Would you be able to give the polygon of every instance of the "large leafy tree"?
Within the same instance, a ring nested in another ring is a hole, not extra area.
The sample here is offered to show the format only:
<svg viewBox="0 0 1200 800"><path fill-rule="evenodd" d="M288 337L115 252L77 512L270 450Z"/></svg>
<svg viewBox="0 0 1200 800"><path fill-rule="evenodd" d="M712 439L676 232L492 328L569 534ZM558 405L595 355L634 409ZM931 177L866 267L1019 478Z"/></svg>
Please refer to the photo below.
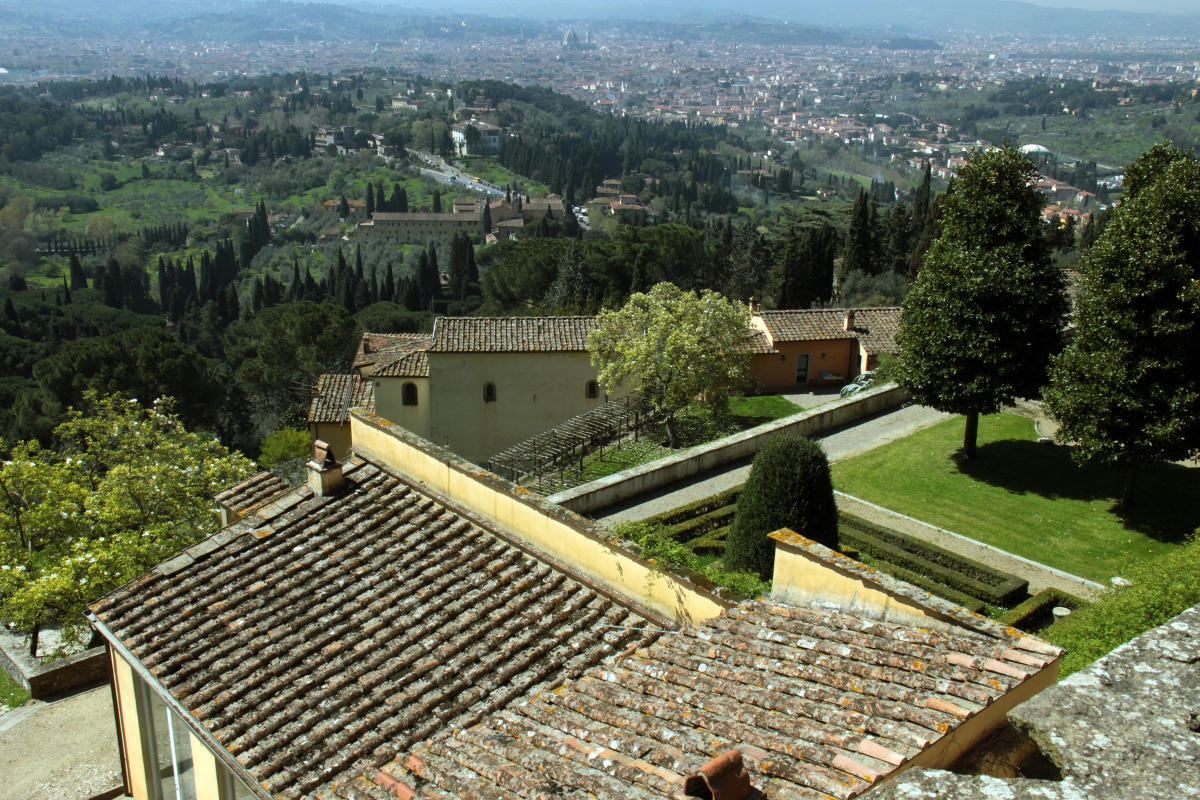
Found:
<svg viewBox="0 0 1200 800"><path fill-rule="evenodd" d="M675 423L675 414L700 397L718 407L726 401L730 390L745 381L748 365L749 310L708 289L694 294L666 282L655 285L649 292L633 294L621 309L601 311L587 343L593 364L599 368L599 380L610 393L624 386L640 393L658 413L664 414L671 447L680 446Z"/></svg>
<svg viewBox="0 0 1200 800"><path fill-rule="evenodd" d="M1067 303L1060 272L1051 262L1042 237L1040 213L1045 198L1033 188L1038 173L1030 160L1012 147L974 153L962 167L941 206L941 232L924 257L922 268L906 298L898 332L900 381L916 401L949 412L967 416L963 454L975 458L979 414L997 413L1002 404L1035 394L1044 382L1049 359L1060 348Z"/></svg>
<svg viewBox="0 0 1200 800"><path fill-rule="evenodd" d="M1138 469L1152 463L1196 457L1200 452L1200 165L1193 156L1164 143L1152 149L1127 168L1125 197L1080 266L1083 282L1072 342L1055 361L1045 399L1051 413L1060 423L1059 439L1074 443L1073 455L1079 462L1108 464L1126 471L1123 502L1133 503Z"/></svg>
<svg viewBox="0 0 1200 800"><path fill-rule="evenodd" d="M186 431L167 399L144 405L113 394L104 398L88 391L83 410L73 410L55 432L59 450L42 449L36 442L19 442L0 466L0 615L31 631L52 622L62 622L69 638L79 639L88 629L82 615L87 604L216 529L219 522L211 499L215 492L252 473L250 461L225 449L214 437Z"/></svg>

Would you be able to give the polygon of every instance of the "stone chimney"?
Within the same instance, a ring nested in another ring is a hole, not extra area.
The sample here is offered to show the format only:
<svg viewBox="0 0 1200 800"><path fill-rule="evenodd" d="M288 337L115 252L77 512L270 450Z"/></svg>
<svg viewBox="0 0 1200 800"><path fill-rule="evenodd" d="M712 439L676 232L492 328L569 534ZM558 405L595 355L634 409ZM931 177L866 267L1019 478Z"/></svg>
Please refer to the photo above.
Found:
<svg viewBox="0 0 1200 800"><path fill-rule="evenodd" d="M853 331L855 328L855 311L852 309L847 309L845 315L843 326L843 330L849 332Z"/></svg>
<svg viewBox="0 0 1200 800"><path fill-rule="evenodd" d="M313 457L306 465L308 472L308 486L317 497L325 497L335 494L341 487L343 483L343 472L342 465L334 458L329 444L317 438L313 446Z"/></svg>
<svg viewBox="0 0 1200 800"><path fill-rule="evenodd" d="M744 766L741 752L735 749L718 756L703 766L686 780L684 790L686 796L706 800L765 800L765 795L751 787L748 773Z"/></svg>

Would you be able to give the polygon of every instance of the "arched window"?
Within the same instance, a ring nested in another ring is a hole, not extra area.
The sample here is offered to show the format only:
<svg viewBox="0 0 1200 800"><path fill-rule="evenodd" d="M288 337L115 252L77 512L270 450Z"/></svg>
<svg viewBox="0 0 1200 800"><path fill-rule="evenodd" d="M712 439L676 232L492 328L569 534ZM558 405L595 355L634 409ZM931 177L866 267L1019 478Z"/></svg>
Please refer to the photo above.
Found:
<svg viewBox="0 0 1200 800"><path fill-rule="evenodd" d="M483 399L485 403L496 401L496 387L494 383L489 382L484 385L483 390Z"/></svg>
<svg viewBox="0 0 1200 800"><path fill-rule="evenodd" d="M416 385L411 382L405 382L402 387L402 406L418 406L418 390Z"/></svg>
<svg viewBox="0 0 1200 800"><path fill-rule="evenodd" d="M589 380L586 384L585 390L585 394L588 399L594 399L599 397L599 387L597 381L593 380Z"/></svg>

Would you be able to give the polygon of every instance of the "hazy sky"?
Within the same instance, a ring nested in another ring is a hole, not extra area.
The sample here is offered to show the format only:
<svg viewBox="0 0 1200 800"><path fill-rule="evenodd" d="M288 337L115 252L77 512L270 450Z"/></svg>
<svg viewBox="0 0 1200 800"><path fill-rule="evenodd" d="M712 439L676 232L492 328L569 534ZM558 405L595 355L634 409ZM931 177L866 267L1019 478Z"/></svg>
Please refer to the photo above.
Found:
<svg viewBox="0 0 1200 800"><path fill-rule="evenodd" d="M1043 6L1079 8L1093 10L1116 10L1155 13L1195 14L1200 12L1200 3L1195 0L1024 0L1030 3Z"/></svg>

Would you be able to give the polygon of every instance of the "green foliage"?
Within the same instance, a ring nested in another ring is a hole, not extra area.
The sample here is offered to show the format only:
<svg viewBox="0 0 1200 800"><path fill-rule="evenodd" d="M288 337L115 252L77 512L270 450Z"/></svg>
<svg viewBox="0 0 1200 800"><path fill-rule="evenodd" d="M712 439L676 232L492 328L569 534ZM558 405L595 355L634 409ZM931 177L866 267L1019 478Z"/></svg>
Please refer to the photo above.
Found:
<svg viewBox="0 0 1200 800"><path fill-rule="evenodd" d="M175 552L215 530L218 522L211 500L214 493L252 473L250 461L231 453L210 437L186 431L167 399L148 407L115 395L102 398L91 392L85 394L85 410L73 410L55 433L60 449L44 450L34 442L18 443L0 469L0 615L28 630L55 621L63 623L67 640L78 640L88 632L83 613L88 603L137 576Z"/></svg>
<svg viewBox="0 0 1200 800"><path fill-rule="evenodd" d="M1042 240L1040 214L1044 198L1031 187L1037 174L1033 164L1013 147L972 154L941 206L941 235L931 246L906 299L898 333L900 381L917 402L976 420L978 415L996 413L1002 404L1038 393L1050 357L1059 349L1066 308L1061 275L1051 263ZM976 428L969 424L963 445L968 456L974 456Z"/></svg>
<svg viewBox="0 0 1200 800"><path fill-rule="evenodd" d="M1029 159L1012 148L975 152L960 171L941 207L942 233L925 254L924 264L908 293L898 332L900 381L918 402L976 420L979 414L993 414L1015 398L1036 396L1052 354L1060 347L1066 303L1060 273L1051 263L1043 241L1040 214L1045 199L1032 186L1038 175ZM968 424L963 448L973 457L975 428Z"/></svg>
<svg viewBox="0 0 1200 800"><path fill-rule="evenodd" d="M716 563L694 553L688 546L673 539L665 533L663 526L659 523L645 521L618 524L614 529L615 535L631 540L640 546L642 557L667 567L683 567L700 573L715 583L732 589L742 596L751 598L761 596L770 592L770 582L761 580L755 573L735 569Z"/></svg>
<svg viewBox="0 0 1200 800"><path fill-rule="evenodd" d="M727 537L725 563L732 569L751 571L766 579L773 573L774 544L767 534L782 528L790 528L801 535L833 549L837 549L838 535L837 515L827 458L820 445L803 437L781 436L768 442L756 453L750 475L737 501L737 511Z"/></svg>
<svg viewBox="0 0 1200 800"><path fill-rule="evenodd" d="M299 428L285 427L265 437L261 444L258 462L263 468L270 468L281 462L306 458L311 454L313 439L309 431Z"/></svg>
<svg viewBox="0 0 1200 800"><path fill-rule="evenodd" d="M1162 144L1128 167L1127 199L1113 211L1106 227L1079 267L1084 279L1073 339L1054 364L1045 398L1050 412L1061 424L1059 440L1075 443L1073 453L1080 463L1108 464L1128 470L1131 478L1139 466L1194 457L1200 452L1200 270L1200 165L1192 155ZM1125 499L1132 500L1132 483L1128 484Z"/></svg>
<svg viewBox="0 0 1200 800"><path fill-rule="evenodd" d="M1002 624L1009 625L1028 632L1038 632L1053 622L1052 608L1059 606L1075 610L1083 607L1087 604L1079 598L1052 587L1047 587L997 618Z"/></svg>
<svg viewBox="0 0 1200 800"><path fill-rule="evenodd" d="M1060 675L1069 675L1142 633L1165 622L1200 601L1200 538L1194 538L1171 553L1156 558L1131 560L1122 575L1132 581L1131 586L1112 590L1090 605L1075 611L1042 633L1048 640L1067 649L1060 668Z"/></svg>
<svg viewBox="0 0 1200 800"><path fill-rule="evenodd" d="M841 540L861 551L956 592L993 605L1008 606L1027 594L1028 582L1013 575L990 567L929 543L842 512L839 516ZM942 596L947 596L935 588L921 586ZM906 576L896 575L919 585L923 584Z"/></svg>
<svg viewBox="0 0 1200 800"><path fill-rule="evenodd" d="M587 342L593 364L599 368L599 381L611 395L622 386L640 393L655 411L665 416L670 446L679 447L679 436L674 424L674 415L702 395L711 408L724 408L730 391L745 382L749 357L747 344L749 316L745 307L728 301L708 289L698 295L661 282L646 293L635 293L622 309L602 311Z"/></svg>
<svg viewBox="0 0 1200 800"><path fill-rule="evenodd" d="M14 709L26 702L30 697L29 693L6 672L0 668L0 705L4 705Z"/></svg>
<svg viewBox="0 0 1200 800"><path fill-rule="evenodd" d="M194 349L182 343L160 328L139 327L104 337L85 338L66 343L53 355L39 362L34 369L34 376L63 406L79 404L89 390L97 394L119 393L146 402L165 396L183 398L176 406L181 417L192 427L213 423L226 392L210 363Z"/></svg>

